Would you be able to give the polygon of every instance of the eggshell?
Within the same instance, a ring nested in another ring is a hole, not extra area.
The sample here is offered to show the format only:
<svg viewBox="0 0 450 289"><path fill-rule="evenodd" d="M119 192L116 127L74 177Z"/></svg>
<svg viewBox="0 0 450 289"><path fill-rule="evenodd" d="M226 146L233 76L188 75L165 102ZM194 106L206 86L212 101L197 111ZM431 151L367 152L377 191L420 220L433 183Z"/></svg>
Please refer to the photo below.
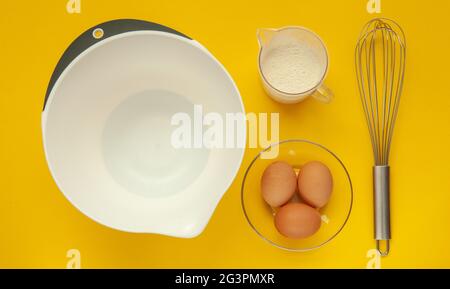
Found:
<svg viewBox="0 0 450 289"><path fill-rule="evenodd" d="M263 198L270 206L274 207L278 207L288 202L292 197L294 195L297 188L297 177L295 172L292 166L285 162L278 161L269 165L265 170L262 176L261 181L261 190Z"/></svg>
<svg viewBox="0 0 450 289"><path fill-rule="evenodd" d="M322 163L318 161L313 161L305 164L301 169L299 173L298 179L298 183L299 193L304 202L316 208L321 208L326 205L329 200L330 199L333 187L333 181L331 173L327 166Z"/></svg>
<svg viewBox="0 0 450 289"><path fill-rule="evenodd" d="M296 239L309 237L319 230L321 223L321 218L319 212L315 209L305 204L301 203L288 203L279 209L275 217L275 225L278 231L283 235L287 237Z"/></svg>

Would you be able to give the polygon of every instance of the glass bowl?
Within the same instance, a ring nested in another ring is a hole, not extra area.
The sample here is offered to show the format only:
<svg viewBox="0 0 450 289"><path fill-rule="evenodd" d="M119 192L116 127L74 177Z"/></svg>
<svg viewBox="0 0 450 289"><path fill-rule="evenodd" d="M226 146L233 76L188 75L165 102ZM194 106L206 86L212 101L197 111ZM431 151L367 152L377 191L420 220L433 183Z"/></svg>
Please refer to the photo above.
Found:
<svg viewBox="0 0 450 289"><path fill-rule="evenodd" d="M256 233L263 239L274 246L288 251L307 251L318 248L326 244L336 237L343 229L351 213L353 200L353 190L351 180L348 171L342 162L332 151L321 145L311 141L299 139L291 139L282 141L271 145L259 153L251 162L245 173L241 188L241 203L244 214L249 224ZM314 160L322 162L330 169L333 177L333 191L328 204L319 210L322 220L321 228L312 236L302 239L293 239L285 237L278 232L274 224L274 218L277 208L272 208L263 200L260 187L261 177L266 167L274 161L285 161L292 165L297 173L303 164ZM263 159L263 154L272 149L279 149L277 158Z"/></svg>

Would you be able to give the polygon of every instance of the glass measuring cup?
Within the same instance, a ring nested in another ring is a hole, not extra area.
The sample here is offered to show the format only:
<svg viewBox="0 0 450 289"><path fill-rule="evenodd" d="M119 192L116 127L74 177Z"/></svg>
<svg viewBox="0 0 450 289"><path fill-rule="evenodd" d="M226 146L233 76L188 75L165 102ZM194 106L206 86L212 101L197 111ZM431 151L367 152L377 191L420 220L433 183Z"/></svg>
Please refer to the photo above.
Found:
<svg viewBox="0 0 450 289"><path fill-rule="evenodd" d="M332 100L333 94L331 90L323 84L325 78L328 70L328 53L325 45L318 35L306 28L295 26L289 26L278 29L262 28L257 30L257 37L260 48L258 58L258 66L264 89L268 95L276 101L283 103L297 103L311 96L320 101L328 103Z"/></svg>

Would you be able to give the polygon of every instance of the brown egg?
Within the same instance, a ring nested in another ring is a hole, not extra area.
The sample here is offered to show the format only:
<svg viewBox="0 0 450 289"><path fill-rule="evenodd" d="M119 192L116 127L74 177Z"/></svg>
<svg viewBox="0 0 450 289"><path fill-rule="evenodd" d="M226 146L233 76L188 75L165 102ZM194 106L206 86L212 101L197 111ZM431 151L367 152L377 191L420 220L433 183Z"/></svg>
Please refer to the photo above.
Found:
<svg viewBox="0 0 450 289"><path fill-rule="evenodd" d="M295 172L292 166L285 162L277 161L268 166L265 170L262 176L261 181L261 189L263 198L270 206L274 207L278 207L288 202L294 194L297 188L297 177Z"/></svg>
<svg viewBox="0 0 450 289"><path fill-rule="evenodd" d="M330 199L333 187L333 181L331 173L327 166L320 162L316 161L312 161L305 164L301 169L298 178L298 183L299 193L304 202L316 208L321 208L326 205L329 200Z"/></svg>
<svg viewBox="0 0 450 289"><path fill-rule="evenodd" d="M305 204L301 203L288 203L279 209L275 217L275 225L278 231L283 235L289 238L295 238L295 239L308 237L312 235L320 229L321 223L321 218L319 212L315 209Z"/></svg>

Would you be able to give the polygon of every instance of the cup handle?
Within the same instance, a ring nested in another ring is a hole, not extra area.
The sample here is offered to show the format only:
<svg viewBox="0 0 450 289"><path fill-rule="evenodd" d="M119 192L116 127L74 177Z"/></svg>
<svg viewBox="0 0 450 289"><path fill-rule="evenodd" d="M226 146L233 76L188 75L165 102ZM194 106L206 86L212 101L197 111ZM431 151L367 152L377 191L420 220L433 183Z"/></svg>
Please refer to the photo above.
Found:
<svg viewBox="0 0 450 289"><path fill-rule="evenodd" d="M330 103L332 100L334 96L333 92L325 85L323 83L312 95L315 99L324 103Z"/></svg>
<svg viewBox="0 0 450 289"><path fill-rule="evenodd" d="M276 31L275 29L269 28L258 28L257 31L257 37L258 43L260 47L263 47L268 40L270 40L270 39Z"/></svg>

